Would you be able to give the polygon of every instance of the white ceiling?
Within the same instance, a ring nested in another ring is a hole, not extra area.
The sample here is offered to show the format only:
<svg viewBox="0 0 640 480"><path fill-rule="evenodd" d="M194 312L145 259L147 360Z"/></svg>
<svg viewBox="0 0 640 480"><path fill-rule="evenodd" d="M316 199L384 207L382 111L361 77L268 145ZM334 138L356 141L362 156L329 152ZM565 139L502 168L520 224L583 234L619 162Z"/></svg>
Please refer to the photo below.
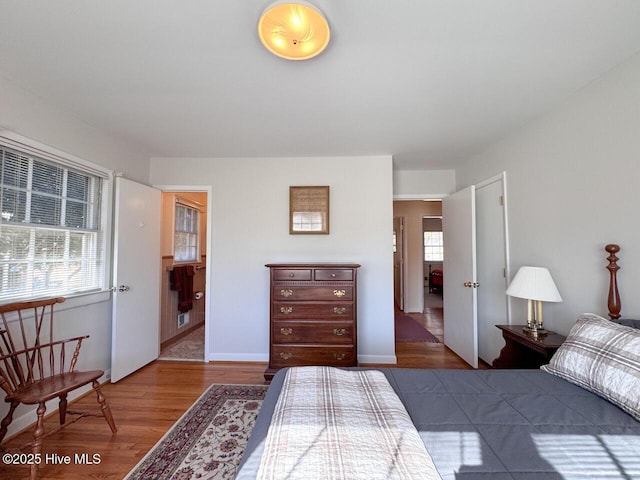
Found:
<svg viewBox="0 0 640 480"><path fill-rule="evenodd" d="M135 142L151 156L244 157L393 154L396 169L447 168L549 110L617 64L640 51L640 0L314 0L329 19L333 34L328 48L319 57L303 62L286 61L265 51L257 37L257 20L270 0L0 0L0 76L95 126Z"/></svg>

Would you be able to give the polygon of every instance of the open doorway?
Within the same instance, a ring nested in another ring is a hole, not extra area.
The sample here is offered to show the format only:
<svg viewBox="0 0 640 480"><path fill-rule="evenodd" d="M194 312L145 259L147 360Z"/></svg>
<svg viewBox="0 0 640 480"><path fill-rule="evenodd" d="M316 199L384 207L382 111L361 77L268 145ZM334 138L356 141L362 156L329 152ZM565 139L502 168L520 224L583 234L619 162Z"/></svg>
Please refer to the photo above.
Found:
<svg viewBox="0 0 640 480"><path fill-rule="evenodd" d="M402 241L402 245L397 245L397 252L401 252L403 259L393 263L395 268L396 263L401 266L401 278L403 286L402 293L402 302L396 302L397 305L402 305L402 310L406 312L423 312L425 305L425 291L427 287L429 262L425 261L425 219L434 219L441 222L442 210L442 201L404 200L395 200L393 204L394 218L394 230L396 230L396 223L402 225ZM442 269L442 262L432 263ZM442 254L442 247L438 253Z"/></svg>
<svg viewBox="0 0 640 480"><path fill-rule="evenodd" d="M162 198L161 246L162 264L161 300L160 311L160 360L196 361L205 362L206 289L207 221L207 192L197 191L163 191Z"/></svg>
<svg viewBox="0 0 640 480"><path fill-rule="evenodd" d="M439 234L441 237L441 201L407 200L397 200L393 202L394 210L394 234L397 230L397 225L402 225L403 248L396 248L394 258L394 274L399 264L402 268L399 274L403 285L401 302L396 299L396 313L395 322L396 342L441 343L443 310L442 305L442 287L430 289L429 278L430 269L442 272L442 261L435 261L433 255L437 254L442 257L443 247L425 248L425 228L432 231L440 230ZM403 260L395 259L395 255L401 251L403 256ZM438 228L432 227L438 222ZM425 255L429 249L429 256Z"/></svg>

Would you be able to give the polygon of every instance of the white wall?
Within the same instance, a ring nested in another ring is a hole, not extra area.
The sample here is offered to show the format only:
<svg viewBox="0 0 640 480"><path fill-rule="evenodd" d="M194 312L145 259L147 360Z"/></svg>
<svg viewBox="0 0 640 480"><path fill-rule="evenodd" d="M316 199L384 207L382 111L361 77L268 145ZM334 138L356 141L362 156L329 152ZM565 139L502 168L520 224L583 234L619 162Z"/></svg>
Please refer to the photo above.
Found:
<svg viewBox="0 0 640 480"><path fill-rule="evenodd" d="M416 199L431 198L440 199L447 195L456 191L456 187L455 170L410 170L402 171L394 170L393 175L393 191L394 199Z"/></svg>
<svg viewBox="0 0 640 480"><path fill-rule="evenodd" d="M587 311L606 314L608 279L605 244L618 242L621 246L619 278L621 289L623 315L640 317L640 298L635 293L635 287L640 281L640 222L638 218L640 167L640 53L627 62L619 66L569 99L557 109L479 155L469 159L456 173L459 189L505 170L508 180L511 271L513 275L521 265L547 266L550 270L565 302L558 304L544 304L547 326L566 334L579 313ZM524 314L525 302L513 299L512 303L514 324Z"/></svg>
<svg viewBox="0 0 640 480"><path fill-rule="evenodd" d="M107 168L124 172L126 177L144 182L148 180L148 156L127 142L87 125L67 113L48 104L0 77L0 128L6 129L38 142ZM107 292L73 298L58 307L56 316L57 338L67 338L88 333L91 337L83 342L77 369L101 369L106 371L110 369L111 322L111 295ZM8 432L9 436L36 421L35 410L21 406L17 411ZM8 404L0 401L0 419L8 412Z"/></svg>
<svg viewBox="0 0 640 480"><path fill-rule="evenodd" d="M0 76L0 127L19 134L73 155L114 170L123 172L126 178L144 183L148 182L148 158L151 156L140 147L85 123L62 109L58 108L27 92Z"/></svg>
<svg viewBox="0 0 640 480"><path fill-rule="evenodd" d="M269 292L269 275L265 264L277 262L353 262L362 264L358 274L358 347L360 362L395 362L393 319L392 247L392 169L391 156L373 157L196 159L154 158L151 163L151 180L153 184L207 185L213 187L209 222L212 240L211 267L207 269L212 294L210 318L210 355L213 360L264 361L268 360ZM330 235L289 235L289 185L330 185Z"/></svg>

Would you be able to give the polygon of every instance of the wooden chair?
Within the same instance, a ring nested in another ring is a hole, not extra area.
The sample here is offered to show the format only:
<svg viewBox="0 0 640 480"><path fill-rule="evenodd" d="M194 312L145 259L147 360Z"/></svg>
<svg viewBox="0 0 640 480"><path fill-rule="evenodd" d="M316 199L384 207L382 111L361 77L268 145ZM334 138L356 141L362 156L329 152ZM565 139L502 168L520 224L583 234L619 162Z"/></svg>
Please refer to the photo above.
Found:
<svg viewBox="0 0 640 480"><path fill-rule="evenodd" d="M100 370L81 372L75 369L82 342L89 335L61 340L53 340L53 305L62 302L65 298L54 298L45 300L19 302L0 306L0 386L6 393L5 401L10 403L9 411L0 424L0 444L4 438L19 404L37 405L37 421L33 432L34 440L30 445L34 454L41 454L43 439L85 416L103 416L114 434L116 428L110 409L102 392L98 380L104 372ZM82 412L67 410L67 393L91 383L96 393L101 413ZM59 427L45 433L43 421L46 410L45 402L59 397ZM38 465L31 465L30 479L35 479ZM66 413L77 416L66 423Z"/></svg>

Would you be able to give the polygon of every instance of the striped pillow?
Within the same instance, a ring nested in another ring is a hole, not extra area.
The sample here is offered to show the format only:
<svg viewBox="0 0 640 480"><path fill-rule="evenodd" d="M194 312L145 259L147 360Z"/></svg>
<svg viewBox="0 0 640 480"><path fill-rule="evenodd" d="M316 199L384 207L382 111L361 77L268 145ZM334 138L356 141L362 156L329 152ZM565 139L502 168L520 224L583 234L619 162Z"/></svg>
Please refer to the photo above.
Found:
<svg viewBox="0 0 640 480"><path fill-rule="evenodd" d="M594 314L582 314L572 328L566 340L553 356L549 364L541 367L544 371L556 375L593 392L607 399L640 421L640 330L614 323Z"/></svg>

